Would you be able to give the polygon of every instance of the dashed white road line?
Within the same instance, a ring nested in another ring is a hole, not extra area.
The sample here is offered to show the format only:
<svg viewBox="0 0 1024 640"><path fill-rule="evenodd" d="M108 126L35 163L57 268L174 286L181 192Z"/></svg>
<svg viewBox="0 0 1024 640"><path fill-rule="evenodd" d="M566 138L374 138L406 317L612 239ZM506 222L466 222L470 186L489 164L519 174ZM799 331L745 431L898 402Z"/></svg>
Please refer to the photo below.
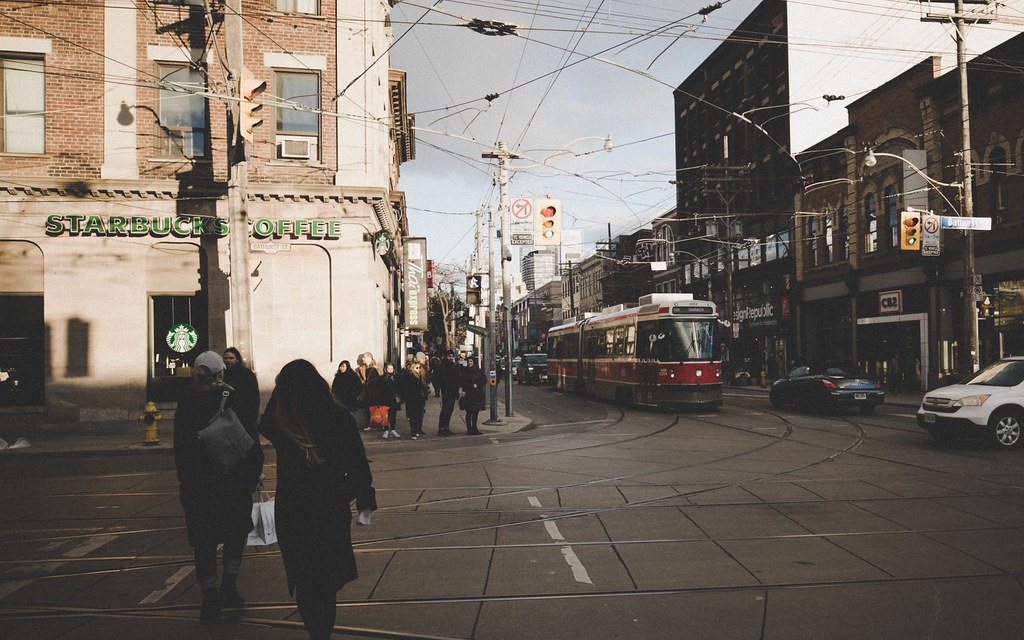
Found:
<svg viewBox="0 0 1024 640"><path fill-rule="evenodd" d="M118 535L102 535L91 537L60 555L65 558L80 558L119 537ZM5 576L12 576L30 574L52 574L67 563L63 562L43 562L39 563L31 563L14 567L5 572ZM15 580L0 584L0 600L34 581L35 577L21 580ZM64 541L53 543L41 547L40 551L44 553L55 551Z"/></svg>
<svg viewBox="0 0 1024 640"><path fill-rule="evenodd" d="M579 582L593 585L588 573L571 546L567 545L561 548L561 552L565 560L571 569L574 579ZM547 520L543 522L549 535L553 540L560 541L565 539L554 521ZM542 504L536 496L528 496L528 500L531 506L537 508L541 508Z"/></svg>
<svg viewBox="0 0 1024 640"><path fill-rule="evenodd" d="M166 580L163 588L154 591L145 598L138 603L140 604L152 604L157 602L172 591L178 584L194 570L194 566L190 565L181 568Z"/></svg>

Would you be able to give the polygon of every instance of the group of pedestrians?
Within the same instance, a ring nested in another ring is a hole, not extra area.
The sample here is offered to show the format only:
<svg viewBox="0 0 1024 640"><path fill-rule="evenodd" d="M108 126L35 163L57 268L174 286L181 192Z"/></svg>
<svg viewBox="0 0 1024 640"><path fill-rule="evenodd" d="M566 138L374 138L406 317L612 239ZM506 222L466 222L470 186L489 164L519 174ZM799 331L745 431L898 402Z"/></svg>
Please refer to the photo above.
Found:
<svg viewBox="0 0 1024 640"><path fill-rule="evenodd" d="M179 400L174 423L174 454L189 545L193 548L195 571L202 594L200 618L205 624L216 622L224 608L237 609L245 604L237 586L247 534L252 530L252 494L264 480L260 433L272 443L277 455L276 530L290 595L294 596L310 640L329 639L335 623L337 590L357 577L350 527L352 500L362 514L377 509L371 473L355 420L311 362L296 359L283 367L275 381L275 389L261 418L257 378L233 347L220 354L209 350L199 355L194 362L192 383ZM243 458L226 469L198 434L230 408L251 440ZM218 588L216 546L223 545L222 578Z"/></svg>
<svg viewBox="0 0 1024 640"><path fill-rule="evenodd" d="M368 425L364 430L378 429L386 440L395 440L401 437L397 429L398 415L403 404L409 422L411 439L417 440L426 435L422 424L432 385L435 393L441 397L441 407L437 435L452 436L451 420L456 404L464 411L468 435L479 435L477 416L485 407L486 377L475 357L468 357L466 367L456 363L454 352L448 352L443 359L435 358L430 361L422 351L409 357L402 371L397 371L393 363L378 364L371 353L360 354L357 359L357 367L353 369L349 360L339 363L331 388L336 403L354 416L364 409L367 413Z"/></svg>

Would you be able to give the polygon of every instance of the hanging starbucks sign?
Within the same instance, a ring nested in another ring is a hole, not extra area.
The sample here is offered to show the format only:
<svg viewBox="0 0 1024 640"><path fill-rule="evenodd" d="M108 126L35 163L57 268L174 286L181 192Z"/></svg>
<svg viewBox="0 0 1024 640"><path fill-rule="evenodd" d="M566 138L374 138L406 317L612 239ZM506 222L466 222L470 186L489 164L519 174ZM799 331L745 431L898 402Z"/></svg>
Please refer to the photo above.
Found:
<svg viewBox="0 0 1024 640"><path fill-rule="evenodd" d="M196 331L191 325L181 323L171 327L166 336L166 341L169 347L174 351L180 353L185 353L192 350L196 345L198 341L198 335Z"/></svg>

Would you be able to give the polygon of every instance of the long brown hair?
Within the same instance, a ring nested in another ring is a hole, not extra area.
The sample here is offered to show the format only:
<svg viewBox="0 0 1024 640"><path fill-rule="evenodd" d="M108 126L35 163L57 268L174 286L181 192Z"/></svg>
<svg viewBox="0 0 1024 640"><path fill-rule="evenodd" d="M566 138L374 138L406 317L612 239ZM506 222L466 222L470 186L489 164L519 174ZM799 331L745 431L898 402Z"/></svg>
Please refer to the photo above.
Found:
<svg viewBox="0 0 1024 640"><path fill-rule="evenodd" d="M281 431L305 453L307 463L311 466L323 462L316 450L312 437L313 425L326 419L334 404L330 388L325 380L311 363L303 359L297 359L285 365L277 377L274 393L275 401L275 420Z"/></svg>

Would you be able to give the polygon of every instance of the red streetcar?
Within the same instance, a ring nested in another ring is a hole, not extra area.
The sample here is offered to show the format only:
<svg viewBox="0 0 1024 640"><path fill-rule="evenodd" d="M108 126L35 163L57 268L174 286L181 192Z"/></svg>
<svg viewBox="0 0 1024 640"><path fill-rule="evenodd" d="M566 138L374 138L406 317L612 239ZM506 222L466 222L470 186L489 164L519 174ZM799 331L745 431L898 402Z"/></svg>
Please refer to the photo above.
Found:
<svg viewBox="0 0 1024 640"><path fill-rule="evenodd" d="M549 383L560 390L581 392L602 398L631 404L662 407L688 405L717 406L722 402L722 377L717 335L718 317L716 305L712 301L695 300L691 294L651 294L641 298L635 307L613 307L587 319L551 328L547 335L547 371Z"/></svg>

